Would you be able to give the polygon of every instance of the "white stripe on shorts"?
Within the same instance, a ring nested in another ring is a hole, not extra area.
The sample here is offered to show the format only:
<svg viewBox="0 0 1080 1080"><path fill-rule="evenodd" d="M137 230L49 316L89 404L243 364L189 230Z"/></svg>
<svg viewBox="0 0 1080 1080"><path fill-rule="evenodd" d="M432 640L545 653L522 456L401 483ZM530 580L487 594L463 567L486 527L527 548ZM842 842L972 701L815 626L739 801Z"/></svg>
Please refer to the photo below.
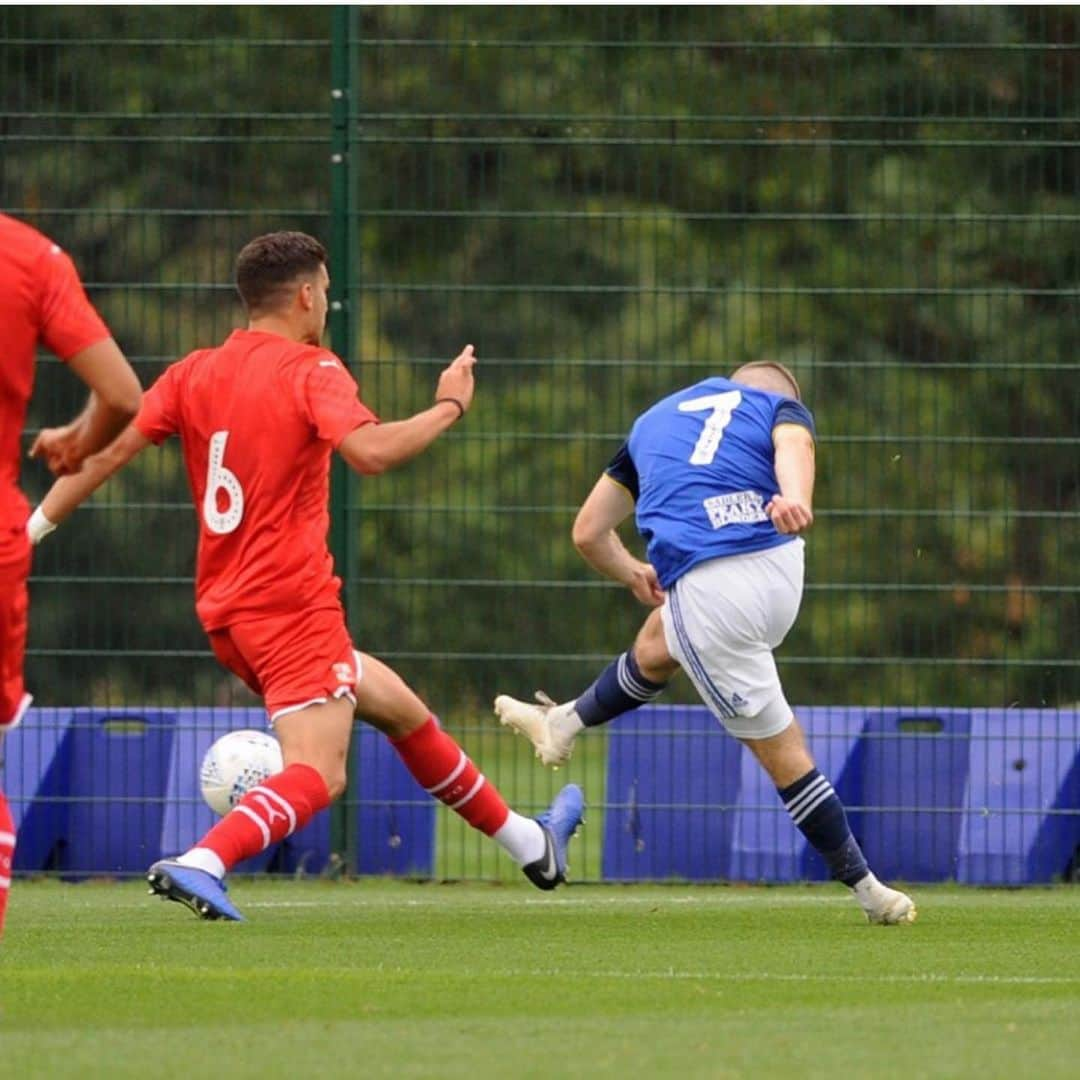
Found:
<svg viewBox="0 0 1080 1080"><path fill-rule="evenodd" d="M298 704L282 708L276 711L270 716L269 721L271 725L280 717L294 713L315 705L324 704L329 700L324 696L322 697L314 698Z"/></svg>
<svg viewBox="0 0 1080 1080"><path fill-rule="evenodd" d="M677 635L682 649L691 668L703 690L712 700L721 715L731 718L735 716L735 711L715 686L690 641L685 625L677 590L673 588L667 595Z"/></svg>

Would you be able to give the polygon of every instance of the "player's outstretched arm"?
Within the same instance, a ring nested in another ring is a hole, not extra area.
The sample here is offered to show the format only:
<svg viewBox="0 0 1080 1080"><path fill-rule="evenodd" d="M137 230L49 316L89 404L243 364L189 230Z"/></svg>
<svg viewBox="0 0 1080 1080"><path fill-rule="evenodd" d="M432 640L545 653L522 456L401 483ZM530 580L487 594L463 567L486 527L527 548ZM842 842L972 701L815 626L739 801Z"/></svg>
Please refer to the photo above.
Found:
<svg viewBox="0 0 1080 1080"><path fill-rule="evenodd" d="M69 516L87 498L112 475L149 445L150 441L130 424L121 434L102 451L86 459L81 471L59 478L52 486L29 520L27 528L32 543L36 544Z"/></svg>
<svg viewBox="0 0 1080 1080"><path fill-rule="evenodd" d="M120 348L112 338L106 338L82 350L68 361L68 367L91 389L89 399L82 413L66 426L41 430L31 447L30 456L43 458L52 473L61 476L78 471L87 457L100 451L114 439L135 416L141 401L141 388L138 378Z"/></svg>
<svg viewBox="0 0 1080 1080"><path fill-rule="evenodd" d="M649 563L638 560L627 550L615 530L634 511L634 499L623 486L604 473L600 478L581 507L575 520L572 533L573 543L585 561L602 574L627 586L641 603L656 607L663 603L664 594L658 583L655 570Z"/></svg>
<svg viewBox="0 0 1080 1080"><path fill-rule="evenodd" d="M351 432L338 446L338 451L350 467L364 475L379 474L406 462L418 455L465 414L471 404L474 392L473 369L476 359L472 345L468 345L441 374L437 385L435 405L405 420L380 424L367 424Z"/></svg>
<svg viewBox="0 0 1080 1080"><path fill-rule="evenodd" d="M815 447L813 437L808 429L798 424L786 423L777 426L772 434L775 451L775 470L781 494L770 500L765 509L778 532L786 534L799 534L810 528L813 523L812 501L815 475Z"/></svg>

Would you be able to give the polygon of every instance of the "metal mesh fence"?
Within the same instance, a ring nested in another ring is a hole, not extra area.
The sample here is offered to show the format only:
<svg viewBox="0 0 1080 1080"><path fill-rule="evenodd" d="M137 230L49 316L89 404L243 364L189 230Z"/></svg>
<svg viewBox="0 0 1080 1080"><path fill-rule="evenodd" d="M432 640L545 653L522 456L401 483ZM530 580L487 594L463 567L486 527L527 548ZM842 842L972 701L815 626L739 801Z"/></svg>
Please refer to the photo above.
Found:
<svg viewBox="0 0 1080 1080"><path fill-rule="evenodd" d="M204 343L218 343L239 321L232 283L232 259L247 238L278 227L325 232L329 197L325 171L330 138L326 61L329 37L312 38L307 20L294 13L195 10L153 13L124 8L89 10L6 8L0 13L3 170L0 205L58 239L75 257L91 296L147 386L174 360ZM195 522L175 441L109 485L80 511L61 543L40 548L34 565L32 634L28 670L41 704L229 703L232 688L213 664L192 610ZM26 435L27 447L37 427L62 421L77 411L84 390L54 359L43 353ZM44 493L48 477L35 463L24 467L24 484L33 495ZM285 86L268 75L279 68L297 73Z"/></svg>
<svg viewBox="0 0 1080 1080"><path fill-rule="evenodd" d="M583 567L568 538L573 513L640 410L670 390L752 359L775 358L795 369L819 427L818 486L802 615L778 656L788 698L799 707L1051 709L1050 726L1033 733L1074 756L1073 726L1052 724L1080 699L1080 393L1077 375L1080 189L1079 52L1072 9L386 8L338 10L5 9L1 16L4 167L0 206L35 222L75 252L97 302L148 382L176 355L222 338L238 317L229 287L231 256L251 234L286 226L324 233L338 255L335 345L357 367L364 395L385 418L401 417L428 403L438 370L467 341L479 349L477 404L464 425L408 469L338 487L335 536L356 643L399 668L522 809L542 807L556 782L487 718L494 693L574 695L633 638L642 613L630 598ZM251 699L213 664L191 610L192 527L178 453L167 449L102 492L36 561L29 674L44 704L249 704ZM499 876L505 869L487 842L440 816L436 873ZM608 736L582 742L570 768L600 807L626 800L604 790ZM52 364L42 362L33 423L74 411L77 392ZM961 814L947 779L928 807L889 808L895 843L919 813ZM969 746L979 734L943 725L905 733ZM601 826L585 831L584 876L600 874ZM688 683L675 683L670 701L695 701ZM1004 761L979 757L985 785Z"/></svg>

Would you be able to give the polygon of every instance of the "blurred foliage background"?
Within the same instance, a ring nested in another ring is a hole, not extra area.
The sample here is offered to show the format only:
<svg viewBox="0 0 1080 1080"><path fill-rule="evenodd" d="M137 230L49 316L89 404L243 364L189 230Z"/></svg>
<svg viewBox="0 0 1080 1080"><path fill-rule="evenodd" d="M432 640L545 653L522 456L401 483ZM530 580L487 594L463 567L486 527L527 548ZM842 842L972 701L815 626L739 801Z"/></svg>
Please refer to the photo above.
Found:
<svg viewBox="0 0 1080 1080"><path fill-rule="evenodd" d="M0 208L33 222L73 252L94 299L147 384L186 351L220 341L241 319L230 281L233 255L251 236L296 227L349 246L330 274L344 283L352 336L334 342L359 377L364 397L386 419L425 407L441 366L469 341L479 352L477 404L467 420L416 462L387 476L339 484L334 499L350 618L359 646L389 660L445 715L480 715L496 692L574 694L634 635L644 609L580 563L568 538L574 511L642 408L677 387L753 359L778 359L795 369L819 426L819 479L802 616L779 655L789 700L804 704L1063 705L1080 699L1080 54L1076 8L388 7L231 8L0 8ZM28 679L42 704L247 703L246 691L217 668L193 615L194 525L177 446L146 453L36 554ZM80 405L81 387L43 356L30 428L64 419ZM352 73L345 100L345 195L331 196L333 62ZM24 485L40 496L48 477L28 463ZM685 683L671 700L693 700Z"/></svg>

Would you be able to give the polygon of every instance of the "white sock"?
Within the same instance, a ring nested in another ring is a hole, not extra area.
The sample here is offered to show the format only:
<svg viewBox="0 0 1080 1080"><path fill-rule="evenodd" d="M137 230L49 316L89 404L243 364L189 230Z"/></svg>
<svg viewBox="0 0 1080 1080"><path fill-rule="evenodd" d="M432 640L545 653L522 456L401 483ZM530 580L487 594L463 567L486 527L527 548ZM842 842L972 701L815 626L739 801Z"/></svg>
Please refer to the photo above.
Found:
<svg viewBox="0 0 1080 1080"><path fill-rule="evenodd" d="M492 837L519 865L524 866L543 858L546 848L546 844L542 828L534 819L524 817L511 810L505 823Z"/></svg>
<svg viewBox="0 0 1080 1080"><path fill-rule="evenodd" d="M549 722L560 734L572 740L585 726L575 709L572 708L565 712L554 710L549 714Z"/></svg>
<svg viewBox="0 0 1080 1080"><path fill-rule="evenodd" d="M865 904L870 901L875 890L881 887L881 884L872 872L870 872L852 887L855 895L860 902Z"/></svg>
<svg viewBox="0 0 1080 1080"><path fill-rule="evenodd" d="M175 861L181 865L203 870L220 880L225 876L226 870L223 862L214 852L207 848L195 847L177 857Z"/></svg>

